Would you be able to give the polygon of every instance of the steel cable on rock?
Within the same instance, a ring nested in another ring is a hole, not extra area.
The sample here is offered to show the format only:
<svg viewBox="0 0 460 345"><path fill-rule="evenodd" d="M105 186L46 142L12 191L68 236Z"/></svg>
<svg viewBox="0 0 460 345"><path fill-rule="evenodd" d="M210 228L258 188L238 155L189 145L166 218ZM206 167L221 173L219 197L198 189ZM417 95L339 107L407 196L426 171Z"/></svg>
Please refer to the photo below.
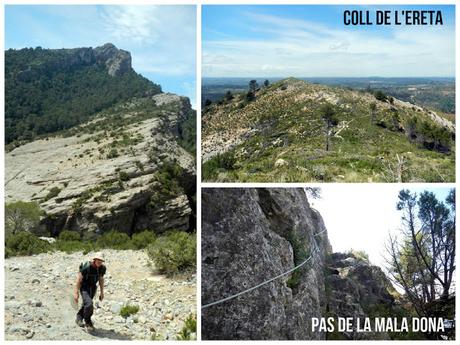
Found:
<svg viewBox="0 0 460 345"><path fill-rule="evenodd" d="M238 293L219 300L202 306L201 309L204 309L236 298L240 296L256 289L263 286L284 276L291 273L306 264L319 249L317 245L316 240L314 240L314 244L315 248L308 258L301 263L295 267L272 278L261 283L257 285L242 291ZM326 228L324 230L312 236L317 236L326 231Z"/></svg>

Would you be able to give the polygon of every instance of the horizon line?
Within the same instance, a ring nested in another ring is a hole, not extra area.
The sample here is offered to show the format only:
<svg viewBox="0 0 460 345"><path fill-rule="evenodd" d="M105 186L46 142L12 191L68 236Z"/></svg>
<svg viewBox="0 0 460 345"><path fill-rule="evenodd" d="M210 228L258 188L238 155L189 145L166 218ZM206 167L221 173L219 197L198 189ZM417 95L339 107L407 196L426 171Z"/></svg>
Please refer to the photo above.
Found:
<svg viewBox="0 0 460 345"><path fill-rule="evenodd" d="M240 77L218 76L202 76L201 79L208 78L218 78L225 79L223 78L235 79L239 78L243 79L250 78L264 78L268 79L270 78L274 79L301 78L448 78L455 79L455 76L296 76L298 77L290 76L248 76Z"/></svg>

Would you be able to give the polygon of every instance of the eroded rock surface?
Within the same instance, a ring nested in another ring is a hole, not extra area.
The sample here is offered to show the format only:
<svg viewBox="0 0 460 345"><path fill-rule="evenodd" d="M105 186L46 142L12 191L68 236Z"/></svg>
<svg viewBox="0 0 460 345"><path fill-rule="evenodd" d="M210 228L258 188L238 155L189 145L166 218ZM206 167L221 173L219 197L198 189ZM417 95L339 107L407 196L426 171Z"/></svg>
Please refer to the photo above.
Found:
<svg viewBox="0 0 460 345"><path fill-rule="evenodd" d="M322 220L318 212L310 208L304 189L205 189L202 193L202 304L208 304L247 289L289 270L295 266L294 256L300 254L293 252L301 247L307 248L304 259L311 255L311 260L300 270L301 276L297 284L287 285L290 275L285 276L233 300L204 309L202 316L202 331L203 339L323 339L324 335L320 333L313 334L307 325L311 317L320 317L326 302L323 267L327 256L331 249Z"/></svg>
<svg viewBox="0 0 460 345"><path fill-rule="evenodd" d="M376 316L383 310L391 313L396 301L391 293L395 290L381 269L352 254L333 253L321 215L309 205L306 191L301 188L257 188L224 188L220 189L202 189L202 304L206 306L202 311L202 339L314 340L335 339L387 339L389 335L368 333L353 334L332 334L312 330L311 319L325 317L359 317ZM223 299L245 291L267 281L271 282L224 302L210 305ZM282 275L305 262L307 262L294 272Z"/></svg>
<svg viewBox="0 0 460 345"><path fill-rule="evenodd" d="M43 235L56 235L64 229L90 233L115 229L129 233L150 229L160 232L170 229L188 230L192 211L189 199L195 188L195 164L192 155L179 146L176 140L178 124L190 115L191 108L188 99L170 94L162 94L147 98L136 99L117 107L112 111L102 113L95 119L74 129L71 135L50 137L23 145L6 154L5 196L7 202L18 200L37 202L46 214L39 232ZM180 188L171 188L175 185L164 186L166 180L159 177L166 166L171 164L181 166L180 176L175 176Z"/></svg>

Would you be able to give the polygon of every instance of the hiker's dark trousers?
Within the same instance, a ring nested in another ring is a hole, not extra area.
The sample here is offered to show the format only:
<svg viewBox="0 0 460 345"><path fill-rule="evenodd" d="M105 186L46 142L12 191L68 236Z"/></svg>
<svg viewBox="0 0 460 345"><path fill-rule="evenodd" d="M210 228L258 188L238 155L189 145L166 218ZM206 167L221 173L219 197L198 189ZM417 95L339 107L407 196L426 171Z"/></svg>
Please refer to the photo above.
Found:
<svg viewBox="0 0 460 345"><path fill-rule="evenodd" d="M96 288L91 288L89 289L82 289L81 288L80 293L82 297L83 304L79 311L77 315L84 319L85 321L86 322L90 322L91 318L93 314L93 300L92 300L96 292Z"/></svg>

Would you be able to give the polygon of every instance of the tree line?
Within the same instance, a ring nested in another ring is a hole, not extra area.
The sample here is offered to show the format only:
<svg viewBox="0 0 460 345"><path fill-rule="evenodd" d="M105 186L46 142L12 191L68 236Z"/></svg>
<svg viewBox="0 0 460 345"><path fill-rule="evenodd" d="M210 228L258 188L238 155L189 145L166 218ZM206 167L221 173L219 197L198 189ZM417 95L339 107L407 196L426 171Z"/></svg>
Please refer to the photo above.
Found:
<svg viewBox="0 0 460 345"><path fill-rule="evenodd" d="M23 142L30 141L40 135L57 132L74 126L86 121L94 114L115 104L129 99L136 96L143 96L147 93L152 94L161 92L161 87L155 84L133 71L128 72L118 77L113 77L108 74L104 65L93 64L72 66L66 65L66 50L37 49L28 48L19 50L8 49L5 53L5 142L13 147Z"/></svg>

